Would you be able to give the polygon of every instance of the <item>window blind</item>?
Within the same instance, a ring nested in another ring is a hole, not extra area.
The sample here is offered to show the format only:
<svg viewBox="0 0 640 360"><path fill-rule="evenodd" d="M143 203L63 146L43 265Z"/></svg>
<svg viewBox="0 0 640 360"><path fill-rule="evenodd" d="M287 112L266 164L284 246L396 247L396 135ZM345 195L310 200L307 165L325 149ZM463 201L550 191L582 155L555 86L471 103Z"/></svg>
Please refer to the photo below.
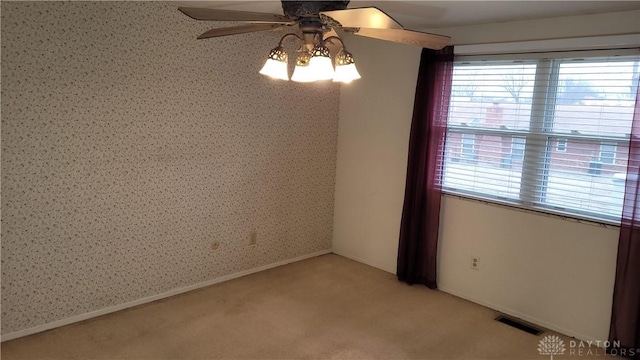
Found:
<svg viewBox="0 0 640 360"><path fill-rule="evenodd" d="M454 66L451 100L449 105L442 185L445 191L508 203L517 206L614 223L620 221L625 182L629 139L638 84L640 55L624 55L565 57L559 56L534 58L529 53L526 59L476 60L457 61Z"/></svg>

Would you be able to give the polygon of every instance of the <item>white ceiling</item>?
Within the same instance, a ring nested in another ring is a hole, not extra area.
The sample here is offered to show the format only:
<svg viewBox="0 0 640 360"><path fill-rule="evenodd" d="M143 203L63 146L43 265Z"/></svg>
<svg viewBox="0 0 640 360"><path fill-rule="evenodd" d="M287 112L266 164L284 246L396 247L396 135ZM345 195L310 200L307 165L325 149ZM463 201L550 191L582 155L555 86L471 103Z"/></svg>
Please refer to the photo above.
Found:
<svg viewBox="0 0 640 360"><path fill-rule="evenodd" d="M393 17L406 28L418 30L502 22L577 15L636 10L640 10L640 1L635 0L631 1L556 1L550 0L528 1L458 1L454 0L444 1L384 1L352 0L348 8L371 6L376 6ZM204 7L234 10L251 11L282 14L281 1L267 0L262 1L187 1L173 2L185 6Z"/></svg>

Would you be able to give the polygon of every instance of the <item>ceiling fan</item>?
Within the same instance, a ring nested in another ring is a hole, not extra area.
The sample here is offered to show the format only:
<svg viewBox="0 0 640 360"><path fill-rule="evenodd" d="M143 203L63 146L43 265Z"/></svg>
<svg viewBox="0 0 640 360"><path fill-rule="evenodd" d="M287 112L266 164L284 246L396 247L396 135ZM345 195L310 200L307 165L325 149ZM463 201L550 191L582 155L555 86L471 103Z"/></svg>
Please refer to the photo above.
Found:
<svg viewBox="0 0 640 360"><path fill-rule="evenodd" d="M282 7L284 15L255 12L239 11L204 8L180 7L180 11L195 20L244 22L248 24L229 27L215 28L197 36L201 39L262 31L292 28L297 25L300 30L294 28L295 33L287 33L281 39L277 47L271 50L267 62L260 73L279 79L288 80L287 60L288 56L282 46L283 41L292 36L303 42L297 57L292 80L304 82L332 79L339 82L349 82L360 77L355 68L353 57L347 50L335 30L340 30L357 35L383 40L409 44L439 50L448 44L450 37L405 29L391 17L376 7L368 7L347 9L350 0L334 1L296 1L282 0ZM341 48L335 57L336 66L334 71L328 46L340 44Z"/></svg>

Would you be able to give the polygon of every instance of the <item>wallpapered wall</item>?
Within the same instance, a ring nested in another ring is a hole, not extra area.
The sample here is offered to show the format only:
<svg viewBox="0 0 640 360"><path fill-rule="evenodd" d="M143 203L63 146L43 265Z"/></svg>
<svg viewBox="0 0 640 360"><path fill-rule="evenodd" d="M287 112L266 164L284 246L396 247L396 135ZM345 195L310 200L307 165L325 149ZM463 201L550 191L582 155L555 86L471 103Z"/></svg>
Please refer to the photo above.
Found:
<svg viewBox="0 0 640 360"><path fill-rule="evenodd" d="M198 22L180 14L175 6L164 3L115 2L2 2L2 333L5 334L149 296L248 269L331 248L339 90L335 84L301 84L271 80L257 73L270 49L276 45L281 33L263 33L196 41L195 36L219 24ZM256 230L258 245L248 245L249 233ZM213 241L221 242L218 251L210 248Z"/></svg>

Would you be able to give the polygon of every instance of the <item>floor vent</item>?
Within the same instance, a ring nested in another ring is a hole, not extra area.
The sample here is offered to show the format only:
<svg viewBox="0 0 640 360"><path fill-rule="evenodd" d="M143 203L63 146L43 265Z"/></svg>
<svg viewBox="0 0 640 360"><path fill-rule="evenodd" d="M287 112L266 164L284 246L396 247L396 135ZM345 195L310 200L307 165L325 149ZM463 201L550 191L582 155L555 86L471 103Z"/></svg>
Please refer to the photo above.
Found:
<svg viewBox="0 0 640 360"><path fill-rule="evenodd" d="M523 323L521 320L513 318L508 317L501 315L496 318L497 321L518 329L523 331L537 336L543 333L544 331L527 324Z"/></svg>

